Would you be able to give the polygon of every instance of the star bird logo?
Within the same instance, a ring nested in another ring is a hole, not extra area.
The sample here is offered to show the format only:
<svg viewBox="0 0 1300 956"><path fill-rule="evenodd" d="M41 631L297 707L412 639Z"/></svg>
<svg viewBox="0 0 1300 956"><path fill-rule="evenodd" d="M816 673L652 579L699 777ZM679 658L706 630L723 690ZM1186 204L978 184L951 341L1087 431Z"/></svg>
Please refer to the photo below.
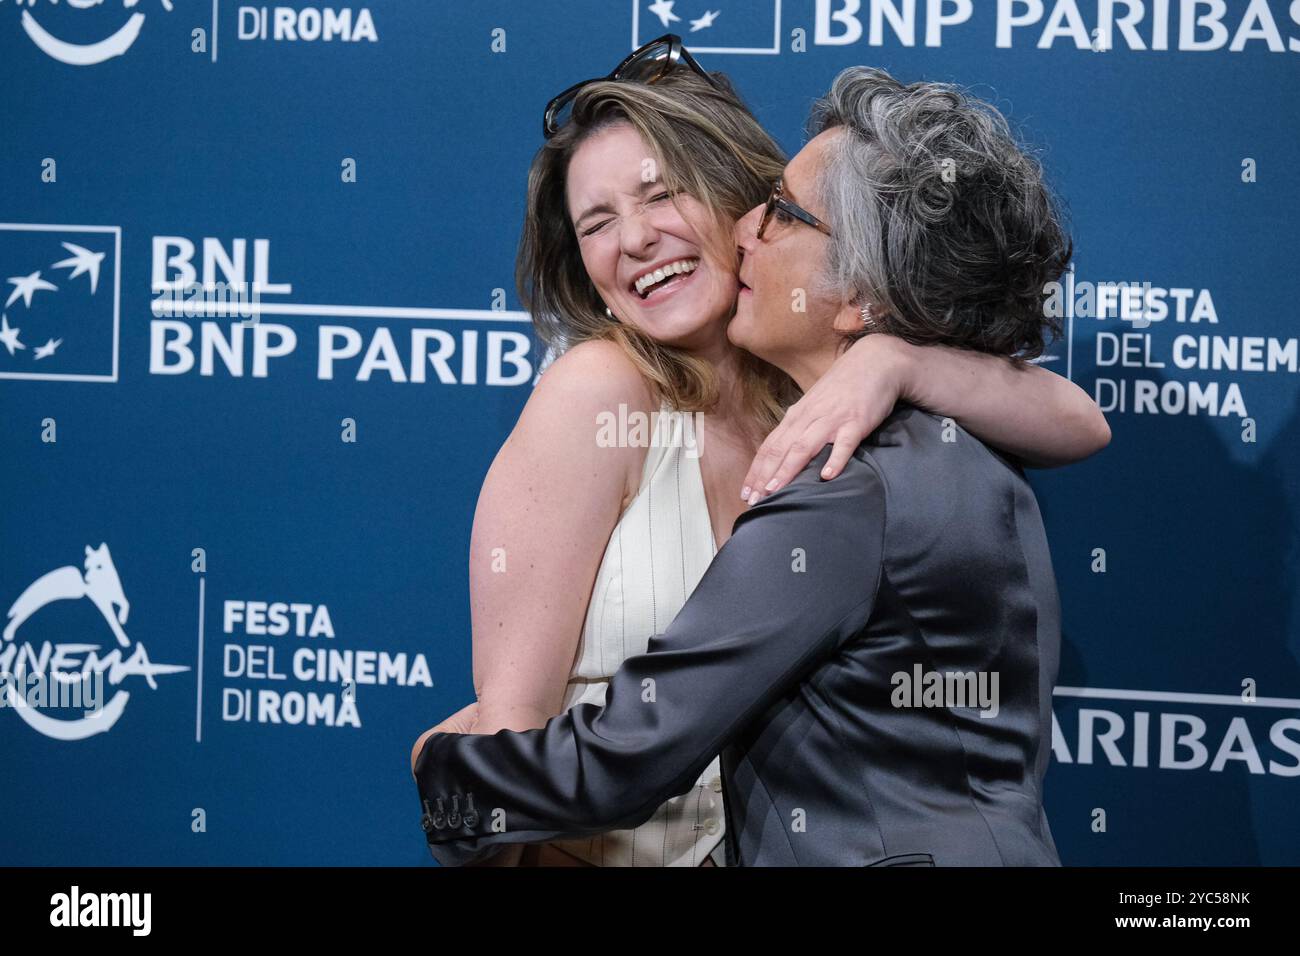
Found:
<svg viewBox="0 0 1300 956"><path fill-rule="evenodd" d="M780 53L780 0L714 0L710 3L699 0L633 0L633 49L667 30L684 36L692 53L730 53L775 54Z"/></svg>
<svg viewBox="0 0 1300 956"><path fill-rule="evenodd" d="M120 236L116 227L70 227L0 224L0 374L0 378L57 379L115 381L117 360L117 267ZM101 278L113 288L103 295Z"/></svg>

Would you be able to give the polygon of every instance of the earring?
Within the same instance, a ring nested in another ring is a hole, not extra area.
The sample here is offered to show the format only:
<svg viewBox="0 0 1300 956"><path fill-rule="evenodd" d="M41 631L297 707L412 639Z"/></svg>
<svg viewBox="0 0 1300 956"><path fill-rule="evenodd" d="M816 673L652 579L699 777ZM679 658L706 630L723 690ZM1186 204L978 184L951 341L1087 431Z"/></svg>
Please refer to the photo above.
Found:
<svg viewBox="0 0 1300 956"><path fill-rule="evenodd" d="M876 331L876 322L872 314L872 308L870 303L866 303L860 307L860 313L863 329L868 332Z"/></svg>
<svg viewBox="0 0 1300 956"><path fill-rule="evenodd" d="M613 314L609 307L605 307L605 313L608 319L612 321L617 321L616 317Z"/></svg>

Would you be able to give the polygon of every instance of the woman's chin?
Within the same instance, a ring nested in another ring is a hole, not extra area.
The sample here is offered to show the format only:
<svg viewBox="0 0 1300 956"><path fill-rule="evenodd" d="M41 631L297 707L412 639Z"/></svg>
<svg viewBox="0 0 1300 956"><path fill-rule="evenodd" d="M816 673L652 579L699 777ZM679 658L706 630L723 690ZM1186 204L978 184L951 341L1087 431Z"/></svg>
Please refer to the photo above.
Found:
<svg viewBox="0 0 1300 956"><path fill-rule="evenodd" d="M734 346L751 351L751 332L750 323L744 318L737 314L727 326L727 338Z"/></svg>
<svg viewBox="0 0 1300 956"><path fill-rule="evenodd" d="M752 304L748 296L742 293L738 298L732 318L727 327L727 335L732 344L742 348L750 349L753 337Z"/></svg>
<svg viewBox="0 0 1300 956"><path fill-rule="evenodd" d="M720 330L725 328L730 319L731 310L720 311L694 302L682 302L684 307L652 312L643 312L636 316L635 323L642 331L663 345L689 349L695 347L708 346L717 341Z"/></svg>
<svg viewBox="0 0 1300 956"><path fill-rule="evenodd" d="M692 350L708 337L708 323L701 323L696 316L684 316L679 320L672 316L655 316L652 320L637 322L639 329L660 345L673 348Z"/></svg>

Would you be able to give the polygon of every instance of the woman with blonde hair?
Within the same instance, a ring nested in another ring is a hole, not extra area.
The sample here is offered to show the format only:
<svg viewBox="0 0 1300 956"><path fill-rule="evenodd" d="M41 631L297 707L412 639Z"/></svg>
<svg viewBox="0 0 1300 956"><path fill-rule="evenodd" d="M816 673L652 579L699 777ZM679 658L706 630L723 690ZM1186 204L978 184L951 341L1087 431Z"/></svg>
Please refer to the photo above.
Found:
<svg viewBox="0 0 1300 956"><path fill-rule="evenodd" d="M470 557L475 702L420 737L411 753L413 762L429 732L489 733L536 728L580 702L603 703L608 681L625 658L645 652L650 637L667 629L745 508L801 469L828 442L836 445L822 477L832 480L857 445L902 399L954 420L976 436L1030 463L1052 465L1084 458L1109 442L1109 431L1097 406L1078 387L1045 369L973 351L917 344L887 333L889 316L862 316L867 332L804 397L784 373L731 344L726 335L739 292L734 222L771 195L786 159L720 73L706 74L671 35L640 49L607 77L570 87L547 105L544 144L533 161L517 269L518 288L542 338L559 357L548 366L485 478L474 520ZM492 865L720 865L725 817L717 758L689 791L666 802L641 826L581 840L513 847L498 854ZM681 415L673 441L653 441L642 431L603 441L600 425L655 417ZM490 813L490 808L437 806L430 814ZM773 213L785 222L802 210L780 203ZM789 289L792 313L800 311L806 290Z"/></svg>

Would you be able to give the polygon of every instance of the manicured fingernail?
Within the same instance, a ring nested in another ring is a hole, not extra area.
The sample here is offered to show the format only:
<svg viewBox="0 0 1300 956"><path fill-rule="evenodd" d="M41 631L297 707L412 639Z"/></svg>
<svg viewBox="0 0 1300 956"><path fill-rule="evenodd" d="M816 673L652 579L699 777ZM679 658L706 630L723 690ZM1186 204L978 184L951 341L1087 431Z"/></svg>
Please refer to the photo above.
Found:
<svg viewBox="0 0 1300 956"><path fill-rule="evenodd" d="M749 500L751 488L747 485L742 489L741 498L744 500Z"/></svg>
<svg viewBox="0 0 1300 956"><path fill-rule="evenodd" d="M748 504L752 506L758 501L760 497L759 493L756 491L751 494L748 500Z"/></svg>
<svg viewBox="0 0 1300 956"><path fill-rule="evenodd" d="M821 472L821 476L827 479L831 477L831 468L828 464Z"/></svg>
<svg viewBox="0 0 1300 956"><path fill-rule="evenodd" d="M765 486L765 491L769 492L769 493L775 490L778 484L778 479L774 478Z"/></svg>

